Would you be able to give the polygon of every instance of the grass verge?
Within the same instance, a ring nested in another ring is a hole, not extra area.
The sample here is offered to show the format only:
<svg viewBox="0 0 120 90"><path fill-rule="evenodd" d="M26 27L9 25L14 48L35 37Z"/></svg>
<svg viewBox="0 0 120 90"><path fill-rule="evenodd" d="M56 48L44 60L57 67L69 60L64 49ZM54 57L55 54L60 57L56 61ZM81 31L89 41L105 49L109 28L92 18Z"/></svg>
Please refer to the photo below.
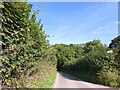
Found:
<svg viewBox="0 0 120 90"><path fill-rule="evenodd" d="M45 62L47 61L43 62L44 61L36 63L36 67L33 68L34 73L33 71L31 76L31 71L26 77L22 78L24 80L25 84L25 88L52 88L56 77L56 74L55 65L51 64L49 61Z"/></svg>

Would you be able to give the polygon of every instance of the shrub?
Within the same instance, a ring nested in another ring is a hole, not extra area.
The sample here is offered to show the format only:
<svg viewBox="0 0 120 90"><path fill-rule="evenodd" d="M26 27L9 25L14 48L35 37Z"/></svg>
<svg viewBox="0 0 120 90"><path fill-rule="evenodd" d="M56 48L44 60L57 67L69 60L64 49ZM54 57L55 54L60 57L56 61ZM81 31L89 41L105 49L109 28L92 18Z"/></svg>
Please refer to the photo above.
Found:
<svg viewBox="0 0 120 90"><path fill-rule="evenodd" d="M118 86L118 70L114 68L110 67L111 68L107 67L103 67L102 69L98 74L99 79L100 83L106 85L114 87Z"/></svg>

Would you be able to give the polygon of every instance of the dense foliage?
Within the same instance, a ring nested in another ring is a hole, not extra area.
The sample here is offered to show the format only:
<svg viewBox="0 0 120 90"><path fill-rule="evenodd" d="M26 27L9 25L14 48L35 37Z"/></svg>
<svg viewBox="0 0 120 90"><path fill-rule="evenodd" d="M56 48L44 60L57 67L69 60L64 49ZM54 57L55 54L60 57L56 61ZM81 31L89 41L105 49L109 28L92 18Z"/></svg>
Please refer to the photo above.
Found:
<svg viewBox="0 0 120 90"><path fill-rule="evenodd" d="M37 12L36 11L31 12L32 4L28 4L25 2L4 2L3 4L4 8L2 10L2 31L0 34L2 38L2 56L0 57L0 61L2 64L1 72L2 74L2 87L22 87L24 86L21 81L19 81L22 75L25 75L32 72L30 69L34 67L36 62L38 63L39 60L51 60L51 55L54 62L55 58L54 53L55 52L52 47L53 46L49 46L46 39L46 36L43 30L42 31L43 24L42 26L41 22L36 22L36 16ZM30 12L32 13L31 15ZM48 52L49 50L50 52ZM51 48L51 51L50 50Z"/></svg>
<svg viewBox="0 0 120 90"><path fill-rule="evenodd" d="M56 55L58 64L57 63L57 68L60 70L70 72L78 72L76 73L83 72L92 72L97 74L98 75L97 78L98 78L97 83L99 83L114 87L118 86L118 68L119 68L118 64L118 60L116 60L116 55L118 55L119 56L116 50L113 49L113 52L108 53L110 49L105 45L104 45L99 41L101 40L94 40L89 42L88 42L85 44L77 44L79 45L73 44L68 45L62 44L57 44L54 46L57 50L57 51Z"/></svg>
<svg viewBox="0 0 120 90"><path fill-rule="evenodd" d="M120 36L119 36L115 38L114 38L109 45L110 48L115 48L119 46L120 46Z"/></svg>
<svg viewBox="0 0 120 90"><path fill-rule="evenodd" d="M112 40L112 41L108 47L100 42L100 40L95 40L88 42L84 44L72 44L68 45L64 44L56 44L52 46L48 44L48 41L46 40L46 36L43 30L42 31L43 26L40 21L36 23L36 17L37 11L31 11L32 7L32 5L25 2L24 3L18 2L4 2L3 5L2 14L3 14L1 18L2 24L2 28L0 33L0 37L2 37L2 41L0 43L1 47L2 45L2 49L0 52L3 56L0 56L0 61L2 65L2 68L0 68L2 83L2 87L13 87L17 88L20 87L24 87L24 81L25 80L21 81L21 77L26 75L31 76L34 72L39 72L38 75L42 75L41 71L45 72L43 73L50 72L49 70L53 70L54 69L50 69L49 64L45 62L47 62L52 63L52 67L56 64L56 60L57 62L57 69L64 71L74 72L76 71L77 73L84 72L93 72L97 74L97 83L98 83L114 87L120 86L119 82L118 71L120 63L120 36ZM48 70L39 70L43 68ZM46 65L41 65L44 64ZM39 67L42 66L44 67ZM40 77L39 80L41 79ZM57 56L57 60L56 59Z"/></svg>

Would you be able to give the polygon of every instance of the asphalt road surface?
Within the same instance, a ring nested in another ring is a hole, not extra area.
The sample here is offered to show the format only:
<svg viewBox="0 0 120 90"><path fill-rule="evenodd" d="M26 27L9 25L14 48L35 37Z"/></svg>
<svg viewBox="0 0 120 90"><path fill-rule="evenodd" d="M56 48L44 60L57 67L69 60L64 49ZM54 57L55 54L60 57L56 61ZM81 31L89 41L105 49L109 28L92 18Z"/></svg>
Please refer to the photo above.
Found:
<svg viewBox="0 0 120 90"><path fill-rule="evenodd" d="M100 85L96 84L93 84L88 82L82 81L79 79L68 74L61 72L57 72L57 75L53 89L54 88L104 88L104 90L107 90L108 87L110 90L110 87Z"/></svg>

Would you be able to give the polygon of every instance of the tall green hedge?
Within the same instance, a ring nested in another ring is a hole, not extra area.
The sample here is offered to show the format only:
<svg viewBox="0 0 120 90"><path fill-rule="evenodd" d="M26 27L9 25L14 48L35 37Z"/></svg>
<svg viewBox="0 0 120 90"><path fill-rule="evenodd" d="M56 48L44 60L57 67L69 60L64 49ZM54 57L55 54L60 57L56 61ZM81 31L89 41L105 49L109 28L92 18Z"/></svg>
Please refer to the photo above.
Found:
<svg viewBox="0 0 120 90"><path fill-rule="evenodd" d="M33 68L33 62L37 61L38 60L45 60L47 54L48 57L46 50L48 50L48 45L44 31L42 29L43 25L39 22L36 22L36 16L37 12L33 11L34 12L31 12L32 7L32 5L25 2L4 2L3 4L4 8L2 10L2 31L0 34L2 38L2 51L3 51L0 61L2 64L1 73L2 71L2 87L23 87L23 85L18 82L20 78L21 75L25 75L28 69L30 69L32 66ZM30 12L33 13L31 15Z"/></svg>
<svg viewBox="0 0 120 90"><path fill-rule="evenodd" d="M96 82L101 84L108 85L113 87L117 87L118 85L118 70L119 66L118 62L119 54L118 50L114 49L113 48L113 52L110 53L107 51L112 50L112 49L111 49L105 45L104 45L99 41L101 40L95 40L88 42L84 44L77 44L79 45L73 44L68 45L62 44L56 44L54 47L56 48L57 66L58 70L61 70L67 72L79 73L80 72L90 72L95 74L98 75L97 78ZM114 79L113 77L114 75Z"/></svg>

